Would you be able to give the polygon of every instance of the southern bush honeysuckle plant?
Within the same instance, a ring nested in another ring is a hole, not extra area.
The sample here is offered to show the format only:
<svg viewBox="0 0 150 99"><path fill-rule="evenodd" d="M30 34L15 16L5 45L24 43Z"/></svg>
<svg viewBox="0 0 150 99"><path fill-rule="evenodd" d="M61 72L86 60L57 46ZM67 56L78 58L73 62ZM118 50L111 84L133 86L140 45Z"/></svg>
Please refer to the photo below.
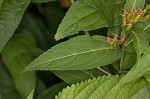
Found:
<svg viewBox="0 0 150 99"><path fill-rule="evenodd" d="M34 96L37 99L92 99L150 99L150 31L150 0L74 0L7 0L2 0L0 3L0 58L0 97L3 99L33 99ZM26 10L31 1L32 3L28 9ZM70 9L66 12L67 6ZM88 31L85 33L82 34L83 31ZM44 3L46 4L39 4Z"/></svg>

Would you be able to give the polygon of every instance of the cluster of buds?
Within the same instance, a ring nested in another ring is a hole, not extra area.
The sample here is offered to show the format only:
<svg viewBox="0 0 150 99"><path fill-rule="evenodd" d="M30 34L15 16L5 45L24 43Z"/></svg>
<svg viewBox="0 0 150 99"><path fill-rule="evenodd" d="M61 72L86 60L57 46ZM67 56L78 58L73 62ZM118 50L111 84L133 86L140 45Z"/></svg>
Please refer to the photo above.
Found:
<svg viewBox="0 0 150 99"><path fill-rule="evenodd" d="M150 18L150 14L146 15L147 10L150 9L150 5L147 5L143 10L141 9L137 9L129 10L129 11L125 8L127 7L124 7L124 11L122 17L122 26L124 29L125 27L128 32L132 27L133 24L139 22L137 21L141 21L145 22Z"/></svg>
<svg viewBox="0 0 150 99"><path fill-rule="evenodd" d="M120 47L121 44L123 48L126 46L125 37L120 37L116 34L114 34L114 38L111 38L107 37L107 43L109 43L111 47L117 48L121 48Z"/></svg>

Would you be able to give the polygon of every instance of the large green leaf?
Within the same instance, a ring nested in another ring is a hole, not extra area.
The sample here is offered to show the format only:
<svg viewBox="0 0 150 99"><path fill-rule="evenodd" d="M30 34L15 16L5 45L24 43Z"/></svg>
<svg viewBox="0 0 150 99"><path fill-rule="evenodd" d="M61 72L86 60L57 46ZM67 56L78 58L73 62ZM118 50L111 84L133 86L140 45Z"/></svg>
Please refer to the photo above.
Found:
<svg viewBox="0 0 150 99"><path fill-rule="evenodd" d="M61 91L65 86L66 88L67 84L63 82L59 83L54 85L55 86L50 87L44 91L38 96L37 97L36 99L54 99L55 98L55 94L56 96L60 90Z"/></svg>
<svg viewBox="0 0 150 99"><path fill-rule="evenodd" d="M2 58L6 66L10 72L12 76L16 87L21 95L23 99L26 99L32 89L34 89L36 81L35 76L35 72L23 73L20 72L27 66L25 65L27 65L41 53L41 51L40 50L36 48L36 43L33 36L28 32L26 31L22 31L24 32L20 32L17 36L16 34L12 39L11 38L4 48L2 52Z"/></svg>
<svg viewBox="0 0 150 99"><path fill-rule="evenodd" d="M139 78L147 74L150 74L150 47L149 47L142 57L141 57L139 62L137 63L139 64L135 64L135 66L122 78L118 84L118 87L124 84Z"/></svg>
<svg viewBox="0 0 150 99"><path fill-rule="evenodd" d="M112 47L106 42L106 38L102 36L94 36L92 37L84 35L85 36L79 36L69 40L69 41L59 44L44 53L30 64L26 67L25 71L40 70L82 70L94 68L100 66L102 66L107 65L116 61L121 57L121 53L120 50Z"/></svg>
<svg viewBox="0 0 150 99"><path fill-rule="evenodd" d="M139 59L142 53L144 53L147 48L148 48L150 39L147 32L144 31L139 29L135 29L137 30L132 30L131 37L132 35L133 40L133 44L135 49L137 53L137 59L139 62Z"/></svg>
<svg viewBox="0 0 150 99"><path fill-rule="evenodd" d="M81 30L92 30L104 27L106 27L110 26L111 28L115 25L113 24L119 24L118 21L118 17L120 17L120 12L122 8L123 0L114 0L116 1L108 0L93 0L95 1L89 0L79 0L73 4L62 21L62 22L59 27L55 36L55 39L58 40L70 35L76 34L77 33Z"/></svg>
<svg viewBox="0 0 150 99"><path fill-rule="evenodd" d="M147 86L145 87L138 92L138 93L134 95L131 99L142 99L142 98L146 99L150 99L150 87Z"/></svg>
<svg viewBox="0 0 150 99"><path fill-rule="evenodd" d="M1 63L0 66L0 95L2 98L3 99L13 99L11 98L16 99L21 99L21 97L17 91L15 87L12 79L9 73L6 69Z"/></svg>
<svg viewBox="0 0 150 99"><path fill-rule="evenodd" d="M32 3L46 3L56 1L58 0L31 0Z"/></svg>
<svg viewBox="0 0 150 99"><path fill-rule="evenodd" d="M138 10L138 8L142 9L144 7L145 3L146 0L126 0L126 5L127 9L132 10L135 8L137 8Z"/></svg>
<svg viewBox="0 0 150 99"><path fill-rule="evenodd" d="M117 89L115 87L121 77L117 76L104 76L102 77L98 77L97 79L95 78L91 80L86 81L81 83L75 84L77 85L73 85L70 87L68 87L62 91L62 92L57 95L55 99L131 99L129 98L133 95L146 85L146 81L144 80L139 79L139 80L131 82Z"/></svg>
<svg viewBox="0 0 150 99"><path fill-rule="evenodd" d="M92 69L88 70L72 70L68 71L70 70L66 71L52 71L53 73L67 83L71 85L72 84L78 83L82 81L84 81L91 78L96 77L97 77L103 74L102 72L101 72L97 69Z"/></svg>
<svg viewBox="0 0 150 99"><path fill-rule="evenodd" d="M25 10L26 9L30 2L30 0L4 0L1 6L0 11L0 53L7 42L13 34L17 27L18 27L18 23L19 24Z"/></svg>

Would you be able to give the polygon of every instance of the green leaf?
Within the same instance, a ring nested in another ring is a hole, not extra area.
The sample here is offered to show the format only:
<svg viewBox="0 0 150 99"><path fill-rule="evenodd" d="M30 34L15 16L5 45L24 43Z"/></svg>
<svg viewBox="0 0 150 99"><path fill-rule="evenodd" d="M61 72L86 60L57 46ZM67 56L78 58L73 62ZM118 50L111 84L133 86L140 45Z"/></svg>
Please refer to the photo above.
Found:
<svg viewBox="0 0 150 99"><path fill-rule="evenodd" d="M150 74L148 74L144 76L149 83L150 83Z"/></svg>
<svg viewBox="0 0 150 99"><path fill-rule="evenodd" d="M136 53L133 43L133 38L130 36L129 36L126 41L127 46L125 47L124 51L130 53Z"/></svg>
<svg viewBox="0 0 150 99"><path fill-rule="evenodd" d="M58 0L31 0L31 3L46 3L56 1Z"/></svg>
<svg viewBox="0 0 150 99"><path fill-rule="evenodd" d="M17 91L15 87L12 79L9 73L5 67L1 64L0 65L0 95L2 98L3 99L21 99L21 97Z"/></svg>
<svg viewBox="0 0 150 99"><path fill-rule="evenodd" d="M120 80L117 86L120 87L118 86L122 86L122 85L134 80L139 78L145 75L149 74L150 70L150 47L149 47L142 57L141 57L139 62L137 64L136 63L134 67L133 65L133 68Z"/></svg>
<svg viewBox="0 0 150 99"><path fill-rule="evenodd" d="M60 90L61 91L65 86L66 88L67 84L63 82L59 83L54 85L55 86L50 87L41 93L36 99L54 99L55 98L55 94L56 96Z"/></svg>
<svg viewBox="0 0 150 99"><path fill-rule="evenodd" d="M134 8L138 9L140 9L138 8L143 9L144 5L145 5L145 1L147 0L126 0L126 6L128 10L133 10Z"/></svg>
<svg viewBox="0 0 150 99"><path fill-rule="evenodd" d="M45 17L45 18L47 21L49 27L53 32L54 30L54 34L58 28L60 23L61 23L62 20L65 15L64 11L62 9L58 3L59 2L54 2L56 3L50 3L44 7Z"/></svg>
<svg viewBox="0 0 150 99"><path fill-rule="evenodd" d="M0 11L0 53L7 42L13 34L17 27L18 27L18 23L19 24L25 10L26 9L30 2L30 0L4 0L1 6Z"/></svg>
<svg viewBox="0 0 150 99"><path fill-rule="evenodd" d="M94 36L90 37L90 36L85 35L83 36L76 37L72 39L71 39L68 41L57 45L52 48L44 53L30 64L25 68L25 71L40 70L82 70L94 68L100 66L102 66L107 65L116 61L121 57L121 51L118 49L110 47L110 45L106 42L106 38L102 36Z"/></svg>
<svg viewBox="0 0 150 99"><path fill-rule="evenodd" d="M1 6L4 0L0 0L0 9L1 7Z"/></svg>
<svg viewBox="0 0 150 99"><path fill-rule="evenodd" d="M28 97L26 98L29 99L33 99L34 93L34 88L30 93Z"/></svg>
<svg viewBox="0 0 150 99"><path fill-rule="evenodd" d="M137 53L137 61L139 61L139 59L142 53L144 53L147 48L148 48L150 39L147 32L144 31L139 29L135 29L137 30L132 30L131 37L132 35L133 40L133 44L135 49Z"/></svg>
<svg viewBox="0 0 150 99"><path fill-rule="evenodd" d="M96 1L88 0L77 0L71 7L62 21L62 22L59 27L55 36L55 39L58 40L70 35L76 34L81 30L85 30L87 31L96 29L104 27L109 27L110 25L111 29L114 25L115 24L121 24L119 23L115 23L118 22L118 17L120 17L120 12L122 8L123 0L114 0L116 1L108 0L94 0Z"/></svg>
<svg viewBox="0 0 150 99"><path fill-rule="evenodd" d="M149 34L150 30L150 18L148 21L144 22L139 22L134 25L133 24L133 28L137 28L147 32L149 35L150 38L150 32ZM150 13L150 12L149 11L149 13Z"/></svg>
<svg viewBox="0 0 150 99"><path fill-rule="evenodd" d="M75 84L77 85L73 85L70 87L68 87L62 91L62 92L57 95L55 99L131 99L129 98L133 95L146 85L146 81L141 79L140 79L136 81L131 82L117 89L116 90L115 86L118 82L121 77L117 76L103 76L101 77L95 78L91 80L86 81L81 83Z"/></svg>
<svg viewBox="0 0 150 99"><path fill-rule="evenodd" d="M142 99L142 98L146 99L150 99L150 87L147 86L145 87L138 92L138 93L134 95L131 99Z"/></svg>
<svg viewBox="0 0 150 99"><path fill-rule="evenodd" d="M145 3L150 4L150 1L148 0L145 1L147 2Z"/></svg>
<svg viewBox="0 0 150 99"><path fill-rule="evenodd" d="M4 48L2 52L2 58L6 66L10 72L13 78L15 85L17 89L21 95L23 99L26 99L28 95L35 86L36 80L35 76L35 72L23 73L20 72L34 59L40 54L41 54L41 50L37 49L36 46L36 42L34 38L30 33L26 31L21 31L23 32L18 32L20 33L16 35L15 34L13 38L9 40L9 41Z"/></svg>
<svg viewBox="0 0 150 99"><path fill-rule="evenodd" d="M67 83L71 85L72 84L78 83L82 81L84 81L91 78L100 76L101 75L103 74L97 69L91 69L89 70L74 70L68 71L70 70L66 71L52 71L53 73Z"/></svg>
<svg viewBox="0 0 150 99"><path fill-rule="evenodd" d="M45 50L49 49L48 48L45 38L43 34L43 32L44 32L46 31L42 31L40 27L38 26L37 22L38 20L35 20L37 16L32 16L28 13L24 13L26 14L24 15L22 20L20 26L21 29L25 29L29 31L34 34L35 38L36 36L38 46L43 49ZM38 19L40 20L42 19ZM40 24L42 24L41 22Z"/></svg>
<svg viewBox="0 0 150 99"><path fill-rule="evenodd" d="M134 53L124 52L121 59L121 70L124 70L129 69L134 66L134 65L136 62L136 54ZM118 63L117 62L113 64L114 67L117 71L118 69Z"/></svg>

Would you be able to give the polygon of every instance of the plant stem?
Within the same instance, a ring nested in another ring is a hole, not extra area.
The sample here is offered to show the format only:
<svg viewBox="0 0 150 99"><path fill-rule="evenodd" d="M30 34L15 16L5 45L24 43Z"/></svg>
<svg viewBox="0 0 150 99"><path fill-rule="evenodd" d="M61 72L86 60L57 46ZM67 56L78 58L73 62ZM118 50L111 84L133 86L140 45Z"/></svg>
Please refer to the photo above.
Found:
<svg viewBox="0 0 150 99"><path fill-rule="evenodd" d="M120 48L123 53L124 53L124 50L123 50L126 45L126 41L129 35L130 34L126 34L125 38L124 39ZM120 60L118 60L118 74L121 75L122 60L123 56L123 54Z"/></svg>
<svg viewBox="0 0 150 99"><path fill-rule="evenodd" d="M74 1L74 0L70 0L70 1L73 5Z"/></svg>
<svg viewBox="0 0 150 99"><path fill-rule="evenodd" d="M108 75L112 75L112 74L103 69L99 67L97 67L97 69L104 73Z"/></svg>
<svg viewBox="0 0 150 99"><path fill-rule="evenodd" d="M126 42L127 38L128 38L129 34L126 34L126 35L123 42L122 41L121 50L123 50L126 45L125 46Z"/></svg>

